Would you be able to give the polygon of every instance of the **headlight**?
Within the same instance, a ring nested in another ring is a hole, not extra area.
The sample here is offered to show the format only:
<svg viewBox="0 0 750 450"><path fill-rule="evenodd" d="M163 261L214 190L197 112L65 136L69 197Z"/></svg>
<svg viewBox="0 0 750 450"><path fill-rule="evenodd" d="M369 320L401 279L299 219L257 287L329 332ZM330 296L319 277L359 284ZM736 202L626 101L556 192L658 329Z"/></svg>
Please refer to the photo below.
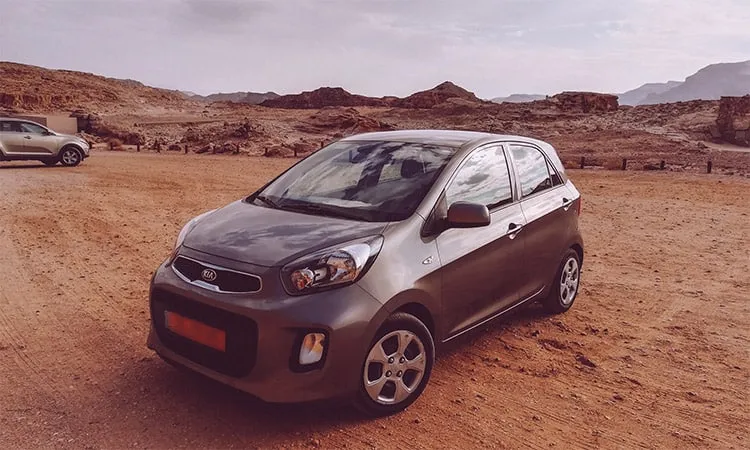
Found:
<svg viewBox="0 0 750 450"><path fill-rule="evenodd" d="M286 265L281 271L283 284L290 295L301 295L351 284L360 279L373 263L382 247L383 241L383 236L375 236L361 239L325 249L306 256Z"/></svg>
<svg viewBox="0 0 750 450"><path fill-rule="evenodd" d="M175 245L174 250L176 250L181 246L187 235L192 229L196 224L197 222L209 214L216 210L211 210L197 216L193 218L183 227L178 236Z"/></svg>

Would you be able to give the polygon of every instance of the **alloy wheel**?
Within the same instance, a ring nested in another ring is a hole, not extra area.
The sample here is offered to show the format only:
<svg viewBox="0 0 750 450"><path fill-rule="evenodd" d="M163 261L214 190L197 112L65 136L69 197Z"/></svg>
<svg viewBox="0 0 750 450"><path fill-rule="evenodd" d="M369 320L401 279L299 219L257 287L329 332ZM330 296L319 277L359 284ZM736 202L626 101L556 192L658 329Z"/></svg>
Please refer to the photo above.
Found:
<svg viewBox="0 0 750 450"><path fill-rule="evenodd" d="M386 334L373 346L368 355L364 369L364 387L371 400L383 405L393 405L398 404L409 398L418 388L425 374L427 359L424 344L415 333L404 330L397 330Z"/></svg>
<svg viewBox="0 0 750 450"><path fill-rule="evenodd" d="M574 300L579 284L580 271L578 262L575 258L571 257L566 262L561 273L559 294L560 292L560 299L563 305L569 305Z"/></svg>

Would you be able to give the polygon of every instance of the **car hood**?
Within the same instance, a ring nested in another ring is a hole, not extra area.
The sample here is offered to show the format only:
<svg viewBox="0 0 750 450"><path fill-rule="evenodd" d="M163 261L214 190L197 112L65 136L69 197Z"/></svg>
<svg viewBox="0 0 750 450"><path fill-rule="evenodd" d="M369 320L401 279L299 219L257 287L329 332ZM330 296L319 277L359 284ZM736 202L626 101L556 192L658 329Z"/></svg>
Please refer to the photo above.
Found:
<svg viewBox="0 0 750 450"><path fill-rule="evenodd" d="M384 230L386 224L357 221L305 214L259 206L238 200L203 217L186 236L183 245L194 250L238 261L267 267L280 266L296 258L317 250L353 239L378 234Z"/></svg>

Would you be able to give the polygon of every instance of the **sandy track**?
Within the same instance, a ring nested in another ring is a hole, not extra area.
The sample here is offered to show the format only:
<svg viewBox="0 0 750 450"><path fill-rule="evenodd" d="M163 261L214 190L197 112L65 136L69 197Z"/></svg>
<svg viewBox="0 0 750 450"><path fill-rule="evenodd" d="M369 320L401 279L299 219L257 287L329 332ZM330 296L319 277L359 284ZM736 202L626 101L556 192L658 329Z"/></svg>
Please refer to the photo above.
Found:
<svg viewBox="0 0 750 450"><path fill-rule="evenodd" d="M290 164L288 160L99 152L74 170L17 163L0 166L0 448L171 448L187 446L261 448L318 446L326 448L575 448L750 448L750 288L750 180L719 176L580 171L570 173L584 195L582 220L587 246L583 290L573 310L561 317L543 317L534 306L452 344L439 360L426 394L403 415L366 422L347 409L313 406L274 406L261 404L233 390L171 368L146 349L148 282L152 271L169 252L180 226L190 217L245 195Z"/></svg>

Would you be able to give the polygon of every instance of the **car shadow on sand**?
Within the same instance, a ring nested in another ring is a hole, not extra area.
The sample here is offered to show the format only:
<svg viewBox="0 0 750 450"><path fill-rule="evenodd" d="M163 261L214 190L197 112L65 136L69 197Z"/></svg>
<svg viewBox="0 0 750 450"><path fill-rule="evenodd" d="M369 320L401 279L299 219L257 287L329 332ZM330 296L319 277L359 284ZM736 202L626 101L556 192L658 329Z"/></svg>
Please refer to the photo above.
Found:
<svg viewBox="0 0 750 450"><path fill-rule="evenodd" d="M338 429L372 420L342 400L299 404L271 404L263 402L250 395L187 370L174 367L154 355L143 358L136 364L125 369L120 378L114 385L118 391L116 396L107 396L106 407L119 415L128 410L133 415L137 416L148 410L153 417L144 417L144 422L150 424L145 428L165 439L172 439L166 433L175 433L174 439L182 439L181 433L198 429L206 431L199 436L213 443L226 437L226 442L267 440L282 441ZM504 318L492 321L453 340L439 352L438 358L448 357L453 353L465 350L486 333L526 326L549 317L536 305L528 305L520 308ZM160 424L164 420L169 422Z"/></svg>
<svg viewBox="0 0 750 450"><path fill-rule="evenodd" d="M0 160L0 170L25 169L46 169L61 168L65 167L61 165L48 166L42 163L34 163L12 164L4 164Z"/></svg>

